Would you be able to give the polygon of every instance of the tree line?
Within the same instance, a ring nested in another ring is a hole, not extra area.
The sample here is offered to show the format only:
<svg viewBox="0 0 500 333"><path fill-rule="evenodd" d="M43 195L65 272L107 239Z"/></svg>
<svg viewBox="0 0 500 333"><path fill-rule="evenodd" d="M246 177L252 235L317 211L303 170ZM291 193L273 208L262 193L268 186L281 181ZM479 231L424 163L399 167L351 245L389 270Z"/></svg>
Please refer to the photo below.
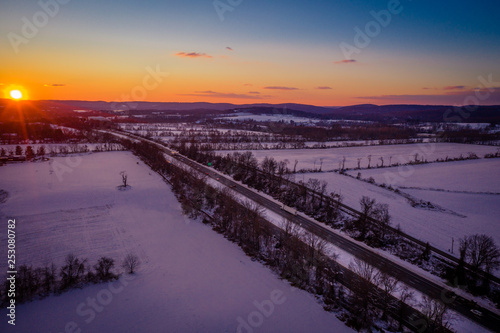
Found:
<svg viewBox="0 0 500 333"><path fill-rule="evenodd" d="M15 294L16 302L21 303L33 301L34 299L46 297L53 294L59 294L75 288L81 288L86 285L107 282L118 279L119 275L114 272L115 260L104 256L98 259L97 263L92 265L85 259L79 258L73 254L68 254L61 268L57 268L55 264L48 265L43 267L35 267L26 265L22 265L17 269L15 289ZM134 274L139 264L139 258L133 254L128 254L123 260L121 264L128 274ZM10 281L2 282L2 287L0 291L0 298L2 305L8 304L10 297L9 298Z"/></svg>
<svg viewBox="0 0 500 333"><path fill-rule="evenodd" d="M113 151L120 151L124 149L119 143L112 143L86 144L81 144L73 143L65 145L60 144L58 145L41 145L33 146L29 145L24 148L22 146L18 145L12 148L0 148L0 157L19 156L25 156L27 160L31 160L35 158L43 158L47 156L56 157L54 156L81 153Z"/></svg>

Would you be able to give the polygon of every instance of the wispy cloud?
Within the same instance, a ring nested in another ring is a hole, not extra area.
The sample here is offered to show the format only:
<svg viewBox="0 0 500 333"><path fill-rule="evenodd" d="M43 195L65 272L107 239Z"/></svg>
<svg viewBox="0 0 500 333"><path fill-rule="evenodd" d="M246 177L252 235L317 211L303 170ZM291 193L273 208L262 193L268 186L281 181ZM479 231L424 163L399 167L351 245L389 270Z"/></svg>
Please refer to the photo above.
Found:
<svg viewBox="0 0 500 333"><path fill-rule="evenodd" d="M332 88L328 86L319 86L314 89L321 90L331 90Z"/></svg>
<svg viewBox="0 0 500 333"><path fill-rule="evenodd" d="M212 58L212 56L205 53L195 52L179 52L174 55L181 57L196 58L201 58L199 57L206 58Z"/></svg>
<svg viewBox="0 0 500 333"><path fill-rule="evenodd" d="M260 92L256 91L251 91L247 93L251 94L260 94Z"/></svg>
<svg viewBox="0 0 500 333"><path fill-rule="evenodd" d="M263 88L263 89L274 90L282 90L286 91L295 90L299 90L298 88L294 87L278 86L268 86Z"/></svg>
<svg viewBox="0 0 500 333"><path fill-rule="evenodd" d="M245 84L242 85L244 86L253 86L253 84L247 83Z"/></svg>
<svg viewBox="0 0 500 333"><path fill-rule="evenodd" d="M333 62L336 64L343 64L354 63L358 61L354 59L353 59L346 59L342 60Z"/></svg>
<svg viewBox="0 0 500 333"><path fill-rule="evenodd" d="M228 46L229 47L226 47L227 50L232 51L234 50L232 48Z"/></svg>
<svg viewBox="0 0 500 333"><path fill-rule="evenodd" d="M459 85L455 86L447 86L442 89L446 90L462 90L466 88L467 87L462 85Z"/></svg>
<svg viewBox="0 0 500 333"><path fill-rule="evenodd" d="M182 96L193 96L200 97L223 98L244 99L261 99L266 98L272 96L264 95L259 95L250 93L248 94L228 93L218 92L209 90L207 91L195 91L194 93L186 94L179 94Z"/></svg>
<svg viewBox="0 0 500 333"><path fill-rule="evenodd" d="M63 87L67 85L64 84L44 84L44 87Z"/></svg>

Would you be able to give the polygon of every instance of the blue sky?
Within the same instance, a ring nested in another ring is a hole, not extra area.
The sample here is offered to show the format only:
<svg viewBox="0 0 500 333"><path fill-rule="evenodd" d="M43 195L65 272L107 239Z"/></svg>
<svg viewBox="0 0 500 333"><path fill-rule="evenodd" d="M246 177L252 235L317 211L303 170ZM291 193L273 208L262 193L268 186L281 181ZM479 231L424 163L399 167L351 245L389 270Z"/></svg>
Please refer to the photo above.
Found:
<svg viewBox="0 0 500 333"><path fill-rule="evenodd" d="M371 12L385 11L398 1L236 1L221 0L230 10L224 11L222 21L212 1L201 0L183 1L72 1L60 6L58 13L39 29L36 36L14 47L8 34L22 36L23 18L33 21L33 16L42 9L36 1L4 0L0 5L0 28L2 33L0 61L8 68L0 77L0 83L26 85L36 98L53 98L60 94L62 98L113 99L137 81L145 66L160 64L172 74L170 81L149 95L148 99L185 101L187 95L197 101L196 91L216 91L219 97L237 93L240 100L249 95L246 87L252 86L262 99L271 102L303 102L326 105L355 104L357 100L373 97L372 102L379 103L378 97L387 100L387 96L418 96L415 100L425 100L425 96L432 95L428 102L459 103L479 85L478 77L493 75L493 82L500 81L500 24L498 18L500 3L493 1L468 2L403 0L399 2L400 13L391 15L390 23L380 29L367 46L362 48L348 59L340 47L342 43L355 46L356 27L365 32L366 25L375 22ZM61 82L61 89L46 92L38 86L45 82ZM292 95L289 90L268 92L266 86L278 86L298 88ZM499 103L496 90L484 104ZM453 92L444 87L464 87ZM93 89L89 83L94 78L96 83ZM332 88L317 91L318 86ZM41 0L45 4L57 0ZM228 101L235 102L234 98L224 97Z"/></svg>

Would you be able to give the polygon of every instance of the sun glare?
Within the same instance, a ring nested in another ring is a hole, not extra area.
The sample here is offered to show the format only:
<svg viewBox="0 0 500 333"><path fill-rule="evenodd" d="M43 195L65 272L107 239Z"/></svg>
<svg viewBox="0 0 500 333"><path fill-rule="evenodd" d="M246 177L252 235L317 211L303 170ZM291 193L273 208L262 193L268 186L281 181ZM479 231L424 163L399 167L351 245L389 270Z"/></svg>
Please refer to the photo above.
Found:
<svg viewBox="0 0 500 333"><path fill-rule="evenodd" d="M17 100L21 99L23 96L22 92L19 90L11 90L10 93L11 98Z"/></svg>

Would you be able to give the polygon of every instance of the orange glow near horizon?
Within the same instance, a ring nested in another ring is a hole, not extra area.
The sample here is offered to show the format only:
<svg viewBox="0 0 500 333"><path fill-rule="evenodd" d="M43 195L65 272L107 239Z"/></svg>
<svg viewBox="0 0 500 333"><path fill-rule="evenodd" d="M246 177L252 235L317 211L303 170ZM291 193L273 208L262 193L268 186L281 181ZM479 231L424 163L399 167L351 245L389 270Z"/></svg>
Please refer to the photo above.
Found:
<svg viewBox="0 0 500 333"><path fill-rule="evenodd" d="M225 9L225 23L210 1L179 2L153 1L144 6L140 2L106 1L106 10L95 1L82 1L66 6L59 3L61 16L53 17L52 8L29 1L3 1L0 12L2 26L9 32L7 38L0 38L0 61L2 68L0 77L1 97L11 100L10 90L21 90L23 100L76 100L118 102L137 101L160 102L199 102L243 104L301 103L322 106L343 106L359 104L410 104L459 105L474 102L477 86L487 90L479 102L485 105L500 105L498 37L500 30L495 28L497 8L493 6L454 6L454 12L433 10L432 2L414 2L406 14L415 13L389 27L380 26L380 35L362 31L363 39L355 28L359 25L362 29L381 22L372 19L368 13L385 10L373 1L364 4L323 1L313 6L306 2L294 2L294 6L282 7L270 2L245 6L233 11ZM39 26L30 19L40 17L49 16L50 23ZM420 13L430 24L420 29L421 22ZM470 10L479 11L471 16Z"/></svg>
<svg viewBox="0 0 500 333"><path fill-rule="evenodd" d="M259 79L248 83L243 79L237 83L227 83L220 79L212 80L203 77L199 80L193 80L183 77L167 77L154 89L146 90L146 94L142 94L140 88L142 81L142 76L137 74L125 79L104 78L97 84L85 78L75 84L70 84L58 86L51 86L36 82L27 82L22 85L8 85L3 94L6 99L16 100L11 95L11 91L18 90L23 94L21 100L78 100L116 102L141 101L156 102L178 102L182 103L201 102L217 103L248 104L268 103L272 104L287 103L294 103L309 104L321 106L346 105L358 104L359 100L349 96L349 89L329 83L321 84L333 88L328 90L318 90L313 82L290 83L286 84L282 81ZM268 86L284 86L297 87L297 90L264 89ZM143 95L144 98L136 99L132 97Z"/></svg>
<svg viewBox="0 0 500 333"><path fill-rule="evenodd" d="M266 57L244 48L223 58L220 51L208 51L214 58L181 58L169 52L156 59L139 53L136 58L126 58L127 63L117 62L115 51L88 62L84 56L91 52L99 55L99 49L84 50L70 59L52 50L42 52L36 63L31 63L27 53L23 53L11 61L12 66L2 73L4 98L11 99L10 90L21 90L24 100L76 100L118 102L138 101L161 102L199 102L243 104L267 103L271 104L288 103L310 104L320 106L343 106L359 104L460 104L479 81L439 75L431 66L422 68L408 66L408 60L378 54L356 63L338 64L326 56L315 56L315 61L309 61L309 52L295 49L288 45L278 45L273 54ZM453 85L457 82L466 89L453 91L442 88ZM402 80L400 73L404 74L412 80ZM486 101L490 104L496 101L490 98ZM296 58L286 58L291 54L295 54ZM83 65L74 67L75 62Z"/></svg>

